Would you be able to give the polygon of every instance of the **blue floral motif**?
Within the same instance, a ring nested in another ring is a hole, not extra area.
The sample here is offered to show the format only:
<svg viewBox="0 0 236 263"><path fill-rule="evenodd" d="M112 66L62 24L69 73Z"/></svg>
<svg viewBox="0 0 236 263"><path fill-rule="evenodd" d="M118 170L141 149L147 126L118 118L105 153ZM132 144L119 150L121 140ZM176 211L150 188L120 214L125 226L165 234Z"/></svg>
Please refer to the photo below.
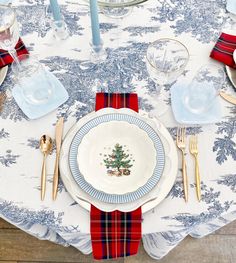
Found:
<svg viewBox="0 0 236 263"><path fill-rule="evenodd" d="M19 23L22 25L21 33L21 37L22 36L32 33L37 32L40 37L44 37L51 28L51 22L52 18L50 13L46 12L46 10L47 6L43 4L40 0L39 2L38 0L37 5L20 6L17 8L18 18ZM68 27L70 34L77 35L82 35L83 28L81 26L78 22L79 21L79 17L76 11L72 11L68 12L67 7L62 5L61 8L61 12ZM34 13L33 17L32 13Z"/></svg>
<svg viewBox="0 0 236 263"><path fill-rule="evenodd" d="M166 23L168 21L172 23L171 27L173 28L176 36L178 36L183 33L190 33L194 38L203 43L208 43L213 40L217 38L221 30L222 26L226 19L226 15L222 15L222 10L225 10L225 0L206 1L204 0L191 0L193 1L185 0L178 1L170 0L171 1L163 0L158 0L158 7L154 8L150 8L149 10L153 15L151 19L154 21L158 21L162 23Z"/></svg>
<svg viewBox="0 0 236 263"><path fill-rule="evenodd" d="M39 224L48 228L48 229L43 236L39 234L33 234L39 238L44 239L49 235L49 229L52 229L57 232L63 231L61 230L71 232L66 229L62 229L60 225L62 219L63 213L59 213L56 216L54 211L44 210L36 211L32 211L28 209L24 208L20 208L11 202L1 201L0 202L0 215L1 215L6 218L13 224L17 225L17 226L22 228L22 227L26 230L30 230L31 227L36 224L36 225ZM56 234L55 235L56 237L55 242L62 245L68 245L68 244L60 235Z"/></svg>
<svg viewBox="0 0 236 263"><path fill-rule="evenodd" d="M28 146L35 149L39 149L39 140L38 139L30 138L27 140L27 146Z"/></svg>
<svg viewBox="0 0 236 263"><path fill-rule="evenodd" d="M4 139L9 138L9 134L10 135L8 132L7 133L3 127L0 131L0 139Z"/></svg>
<svg viewBox="0 0 236 263"><path fill-rule="evenodd" d="M58 193L62 193L63 191L67 192L67 191L61 179L60 178L59 176L58 187L57 189ZM50 179L47 179L47 182L52 184L53 183L53 179L52 178L48 178ZM41 186L38 186L34 188L37 189L39 191L41 191Z"/></svg>
<svg viewBox="0 0 236 263"><path fill-rule="evenodd" d="M151 33L155 33L159 31L160 31L160 27L159 26L153 27L145 27L137 26L133 26L131 27L127 27L122 30L126 31L130 33L130 36L143 36L143 34Z"/></svg>
<svg viewBox="0 0 236 263"><path fill-rule="evenodd" d="M7 218L12 222L16 223L19 227L20 226L28 227L25 229L29 229L33 224L47 225L46 226L55 228L60 227L60 224L62 219L63 213L60 213L56 216L54 211L45 210L35 211L31 211L25 208L20 208L13 203L14 202L1 201L0 204L0 212L3 216Z"/></svg>
<svg viewBox="0 0 236 263"><path fill-rule="evenodd" d="M202 127L198 126L194 126L196 127L187 127L186 130L186 135L191 135L198 134L202 132L203 132ZM177 132L178 127L170 127L172 128L168 128L169 133L171 134L174 140L176 140Z"/></svg>
<svg viewBox="0 0 236 263"><path fill-rule="evenodd" d="M101 33L105 33L111 30L112 29L118 28L118 25L111 23L100 23L100 27Z"/></svg>
<svg viewBox="0 0 236 263"><path fill-rule="evenodd" d="M174 225L178 228L192 228L195 226L206 223L214 219L219 217L225 212L227 212L230 207L234 202L233 200L223 202L223 203L218 200L220 196L220 192L218 191L213 191L215 190L211 187L209 188L202 182L201 181L202 200L202 202L204 202L209 205L208 206L206 211L196 215L187 213L183 213L171 216L162 217L164 218L162 219L173 220L177 221L182 224L180 225ZM195 187L195 185L191 185L191 187Z"/></svg>
<svg viewBox="0 0 236 263"><path fill-rule="evenodd" d="M16 155L12 154L12 151L11 150L7 150L5 154L6 155L0 155L0 162L3 166L8 167L9 167L13 164L16 164L16 159L21 155Z"/></svg>
<svg viewBox="0 0 236 263"><path fill-rule="evenodd" d="M175 183L168 195L169 196L172 198L182 198L184 197L183 184L182 180L179 180L176 182Z"/></svg>
<svg viewBox="0 0 236 263"><path fill-rule="evenodd" d="M217 180L217 182L218 184L228 186L232 191L236 193L236 174L230 174L222 176L221 177L221 178Z"/></svg>
<svg viewBox="0 0 236 263"><path fill-rule="evenodd" d="M213 152L216 152L216 160L220 165L224 163L228 158L230 155L235 161L236 159L236 144L234 140L233 139L236 133L236 120L232 118L229 118L229 121L223 121L219 123L217 123L218 127L218 129L216 133L220 135L224 135L224 137L222 138L217 137L214 143L213 150Z"/></svg>
<svg viewBox="0 0 236 263"><path fill-rule="evenodd" d="M131 42L128 46L118 48L113 50L107 49L109 59L99 65L95 65L87 61L75 60L58 57L52 57L41 61L54 71L60 71L62 69L67 73L63 74L59 74L55 73L67 89L70 96L67 102L59 108L59 115L64 115L65 119L72 114L77 120L94 109L94 102L95 94L92 88L96 85L95 80L99 80L104 86L106 83L108 91L130 92L134 90L133 78L137 78L139 80L146 80L148 89L154 90L154 83L150 80L146 70L146 66L144 61L142 61L148 44ZM140 107L144 109L151 106L143 99ZM72 112L70 108L74 105L76 110ZM100 90L101 86L96 86L96 90Z"/></svg>

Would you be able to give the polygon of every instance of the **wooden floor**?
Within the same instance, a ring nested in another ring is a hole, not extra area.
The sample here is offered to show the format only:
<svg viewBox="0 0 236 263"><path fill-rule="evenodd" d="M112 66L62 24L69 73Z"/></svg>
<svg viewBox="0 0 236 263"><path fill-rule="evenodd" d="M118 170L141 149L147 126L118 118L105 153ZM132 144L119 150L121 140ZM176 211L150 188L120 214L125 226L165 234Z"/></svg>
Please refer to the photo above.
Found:
<svg viewBox="0 0 236 263"><path fill-rule="evenodd" d="M0 263L7 262L9 263L14 262L67 262L93 262L92 255L86 256L75 249L71 247L66 248L47 241L40 241L9 224L0 219ZM165 257L157 263L236 263L236 221L219 230L215 233L201 239L195 239L188 237ZM143 262L141 263L157 262L149 257L141 247L138 255L136 256L124 259L118 260L115 262L134 263ZM112 261L103 261L107 263Z"/></svg>

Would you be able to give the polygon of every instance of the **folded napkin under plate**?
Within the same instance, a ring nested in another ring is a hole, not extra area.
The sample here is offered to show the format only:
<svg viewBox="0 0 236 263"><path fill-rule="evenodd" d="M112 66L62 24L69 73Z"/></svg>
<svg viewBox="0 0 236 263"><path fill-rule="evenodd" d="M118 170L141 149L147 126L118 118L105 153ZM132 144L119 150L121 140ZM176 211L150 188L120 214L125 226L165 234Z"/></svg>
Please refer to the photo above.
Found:
<svg viewBox="0 0 236 263"><path fill-rule="evenodd" d="M142 212L141 207L131 212L119 212L121 211L105 212L100 210L91 204L90 218L91 236L94 259L107 259L130 256L131 255L135 255L138 251L139 244L142 236L141 233L141 220ZM137 94L120 94L98 93L96 97L96 110L107 107L121 108L126 107L134 110L138 112L138 99Z"/></svg>
<svg viewBox="0 0 236 263"><path fill-rule="evenodd" d="M236 64L233 57L233 52L235 51L236 47L236 36L224 33L221 33L221 34L216 43L212 51L211 52L210 57L221 62L230 67L235 68L236 68Z"/></svg>

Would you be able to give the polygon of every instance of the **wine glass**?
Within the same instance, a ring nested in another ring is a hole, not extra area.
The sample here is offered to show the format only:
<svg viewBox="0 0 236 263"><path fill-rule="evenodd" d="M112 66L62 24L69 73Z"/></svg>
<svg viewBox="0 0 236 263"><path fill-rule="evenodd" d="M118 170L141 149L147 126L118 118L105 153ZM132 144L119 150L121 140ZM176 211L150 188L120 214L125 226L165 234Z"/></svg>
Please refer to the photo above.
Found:
<svg viewBox="0 0 236 263"><path fill-rule="evenodd" d="M226 3L226 9L229 13L229 17L231 20L232 25L231 23L232 30L233 28L235 31L236 25L236 8L235 1L233 0L227 0Z"/></svg>
<svg viewBox="0 0 236 263"><path fill-rule="evenodd" d="M172 83L182 74L188 62L189 58L189 53L186 47L180 42L176 40L167 38L163 38L155 41L148 46L146 57L146 62L147 70L151 79L155 82L155 90L151 94L151 98L155 107L150 113L151 115L159 117L167 111L168 107L165 101L168 99L164 92L164 86Z"/></svg>
<svg viewBox="0 0 236 263"><path fill-rule="evenodd" d="M20 88L22 95L24 99L28 104L35 105L39 105L46 104L53 96L55 88L55 84L52 79L49 73L37 59L36 57L28 54L19 56L19 60L20 66L17 65L15 60L12 64L12 69L14 76L15 84Z"/></svg>
<svg viewBox="0 0 236 263"><path fill-rule="evenodd" d="M0 48L8 51L9 53L17 64L19 67L19 61L15 47L19 39L19 32L15 11L10 6L0 5L0 18L1 16L0 23Z"/></svg>

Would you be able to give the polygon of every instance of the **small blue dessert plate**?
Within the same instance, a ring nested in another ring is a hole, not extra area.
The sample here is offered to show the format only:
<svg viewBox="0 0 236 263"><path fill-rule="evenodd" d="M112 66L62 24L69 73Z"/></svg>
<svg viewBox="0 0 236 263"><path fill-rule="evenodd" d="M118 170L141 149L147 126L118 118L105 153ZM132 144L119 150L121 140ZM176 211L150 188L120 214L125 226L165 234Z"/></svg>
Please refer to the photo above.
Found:
<svg viewBox="0 0 236 263"><path fill-rule="evenodd" d="M219 101L219 96L217 97L211 107L205 112L200 114L196 114L189 111L185 106L183 102L183 98L184 92L187 87L187 86L179 84L178 85L174 85L171 89L171 104L173 113L175 118L178 123L183 124L206 124L215 123L220 121L222 116L220 100Z"/></svg>
<svg viewBox="0 0 236 263"><path fill-rule="evenodd" d="M68 94L66 90L62 84L52 73L48 72L48 76L50 83L51 81L54 85L54 92L51 98L46 103L42 104L38 104L36 105L28 103L25 99L22 92L22 88L18 85L15 86L12 91L12 94L16 102L26 116L30 119L36 119L41 117L51 112L56 109L62 104L67 101L68 97L69 98Z"/></svg>

